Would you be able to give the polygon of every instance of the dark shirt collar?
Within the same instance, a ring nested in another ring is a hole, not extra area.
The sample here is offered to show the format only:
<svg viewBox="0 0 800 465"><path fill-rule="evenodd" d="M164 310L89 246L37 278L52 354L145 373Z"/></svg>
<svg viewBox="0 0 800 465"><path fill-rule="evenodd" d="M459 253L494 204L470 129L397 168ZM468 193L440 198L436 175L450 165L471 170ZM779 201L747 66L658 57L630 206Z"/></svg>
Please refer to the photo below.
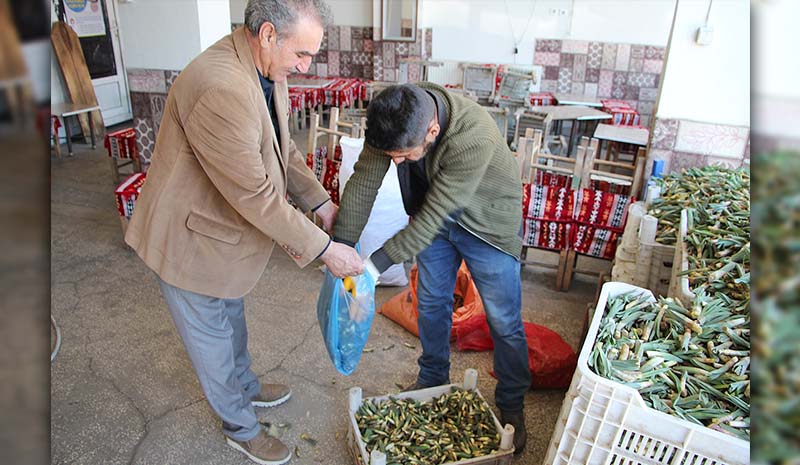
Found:
<svg viewBox="0 0 800 465"><path fill-rule="evenodd" d="M442 138L448 127L448 118L446 104L443 98L433 91L426 89L426 92L433 98L436 109L440 131L435 140L431 151L435 150L438 144Z"/></svg>
<svg viewBox="0 0 800 465"><path fill-rule="evenodd" d="M257 72L262 90L267 98L270 101L273 91L274 87L274 81L264 77L258 70Z"/></svg>

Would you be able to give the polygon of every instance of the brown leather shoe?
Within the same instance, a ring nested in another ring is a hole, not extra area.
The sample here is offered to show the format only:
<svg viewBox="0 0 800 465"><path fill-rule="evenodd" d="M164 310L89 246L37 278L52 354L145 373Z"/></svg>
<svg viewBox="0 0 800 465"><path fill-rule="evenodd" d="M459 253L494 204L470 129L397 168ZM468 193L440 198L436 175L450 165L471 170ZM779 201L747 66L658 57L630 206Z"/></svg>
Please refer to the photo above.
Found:
<svg viewBox="0 0 800 465"><path fill-rule="evenodd" d="M254 407L271 407L276 406L285 402L291 397L291 390L288 385L278 384L273 384L263 383L261 386L261 391L257 396L253 398L251 402Z"/></svg>
<svg viewBox="0 0 800 465"><path fill-rule="evenodd" d="M280 465L284 464L290 460L292 455L289 449L278 439L268 436L264 430L260 430L257 436L248 441L237 441L229 437L226 437L228 444L233 448L244 453L253 461L259 464L266 465Z"/></svg>

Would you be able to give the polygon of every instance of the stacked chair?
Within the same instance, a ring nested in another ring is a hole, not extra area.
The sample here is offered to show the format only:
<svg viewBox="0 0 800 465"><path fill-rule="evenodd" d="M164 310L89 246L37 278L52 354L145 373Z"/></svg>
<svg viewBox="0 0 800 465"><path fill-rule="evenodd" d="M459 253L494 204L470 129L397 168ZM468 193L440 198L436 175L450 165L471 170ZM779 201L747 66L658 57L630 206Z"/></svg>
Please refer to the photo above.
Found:
<svg viewBox="0 0 800 465"><path fill-rule="evenodd" d="M575 271L578 254L612 261L615 254L618 241L623 233L630 204L638 197L641 189L644 171L645 150L641 148L632 163L602 160L597 157L599 140L583 137L579 146L577 158L583 157L580 186L575 193L575 199L570 244L561 281L563 291L568 289Z"/></svg>
<svg viewBox="0 0 800 465"><path fill-rule="evenodd" d="M526 258L529 247L552 251L559 254L559 262L556 277L556 288L561 290L571 234L574 203L574 189L579 186L583 161L579 156L573 159L543 152L544 131L529 129L519 139L516 152L523 183L523 247L521 260L523 264L535 264Z"/></svg>
<svg viewBox="0 0 800 465"><path fill-rule="evenodd" d="M617 242L623 231L629 206L641 188L645 156L641 152L633 163L615 162L596 159L598 141L582 138L575 159L544 152L543 147L543 131L528 129L524 136L520 137L516 153L523 182L523 241L522 264L534 264L527 259L529 247L559 252L556 286L560 291L569 289L579 255L611 260L614 256Z"/></svg>
<svg viewBox="0 0 800 465"><path fill-rule="evenodd" d="M306 163L312 170L323 186L330 195L335 204L339 204L339 197L338 178L341 161L341 149L338 143L340 137L346 137L363 138L365 129L365 118L361 117L358 122L340 120L339 108L333 106L330 110L329 127L322 127L320 123L320 115L316 113L311 115L308 138ZM319 137L325 137L325 144L318 146Z"/></svg>
<svg viewBox="0 0 800 465"><path fill-rule="evenodd" d="M529 129L542 132L543 142L541 149L546 153L551 153L562 154L566 152L567 146L567 142L565 137L561 135L551 135L552 123L552 116L546 113L541 113L534 111L525 111L522 107L515 113L515 127L513 139L511 145L512 149L516 149L519 142L519 138Z"/></svg>

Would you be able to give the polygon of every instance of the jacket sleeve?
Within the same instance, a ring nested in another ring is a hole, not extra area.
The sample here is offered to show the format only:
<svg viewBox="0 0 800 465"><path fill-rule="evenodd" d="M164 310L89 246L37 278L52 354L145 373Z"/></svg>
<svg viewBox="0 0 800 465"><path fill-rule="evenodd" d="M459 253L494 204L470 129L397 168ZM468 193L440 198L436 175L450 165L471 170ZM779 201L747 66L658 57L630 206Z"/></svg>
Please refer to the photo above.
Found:
<svg viewBox="0 0 800 465"><path fill-rule="evenodd" d="M490 139L475 139L457 152L443 156L441 164L434 178L430 179L429 188L422 206L409 225L387 241L382 248L376 251L377 255L385 254L390 258L392 263L399 263L416 255L430 245L448 218L456 220L473 198L479 184L485 173L492 158L493 144Z"/></svg>
<svg viewBox="0 0 800 465"><path fill-rule="evenodd" d="M334 240L352 245L358 241L370 215L378 191L389 168L390 158L365 144L354 167L354 171L345 186L340 201L340 206L334 231Z"/></svg>
<svg viewBox="0 0 800 465"><path fill-rule="evenodd" d="M184 128L188 142L203 169L211 181L228 203L250 223L276 242L302 267L313 261L328 244L328 236L299 211L290 205L283 194L277 190L267 174L261 151L262 130L255 101L229 89L208 89L199 99L186 119ZM278 157L272 152L264 155L268 157Z"/></svg>
<svg viewBox="0 0 800 465"><path fill-rule="evenodd" d="M287 190L293 201L305 212L315 209L331 198L329 195L306 163L306 156L299 151L295 143L290 136L288 146L288 159Z"/></svg>

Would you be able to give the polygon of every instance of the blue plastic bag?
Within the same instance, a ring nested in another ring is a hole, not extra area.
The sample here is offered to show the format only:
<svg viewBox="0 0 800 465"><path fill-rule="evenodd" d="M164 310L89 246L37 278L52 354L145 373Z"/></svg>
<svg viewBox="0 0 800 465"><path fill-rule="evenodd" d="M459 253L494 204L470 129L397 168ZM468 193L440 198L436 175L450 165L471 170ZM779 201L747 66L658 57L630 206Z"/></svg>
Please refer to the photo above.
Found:
<svg viewBox="0 0 800 465"><path fill-rule="evenodd" d="M375 310L375 282L368 273L353 277L355 284L355 296L345 290L342 279L337 278L326 268L323 285L318 298L317 307L318 320L328 353L336 369L343 375L350 375L357 366L368 337Z"/></svg>

